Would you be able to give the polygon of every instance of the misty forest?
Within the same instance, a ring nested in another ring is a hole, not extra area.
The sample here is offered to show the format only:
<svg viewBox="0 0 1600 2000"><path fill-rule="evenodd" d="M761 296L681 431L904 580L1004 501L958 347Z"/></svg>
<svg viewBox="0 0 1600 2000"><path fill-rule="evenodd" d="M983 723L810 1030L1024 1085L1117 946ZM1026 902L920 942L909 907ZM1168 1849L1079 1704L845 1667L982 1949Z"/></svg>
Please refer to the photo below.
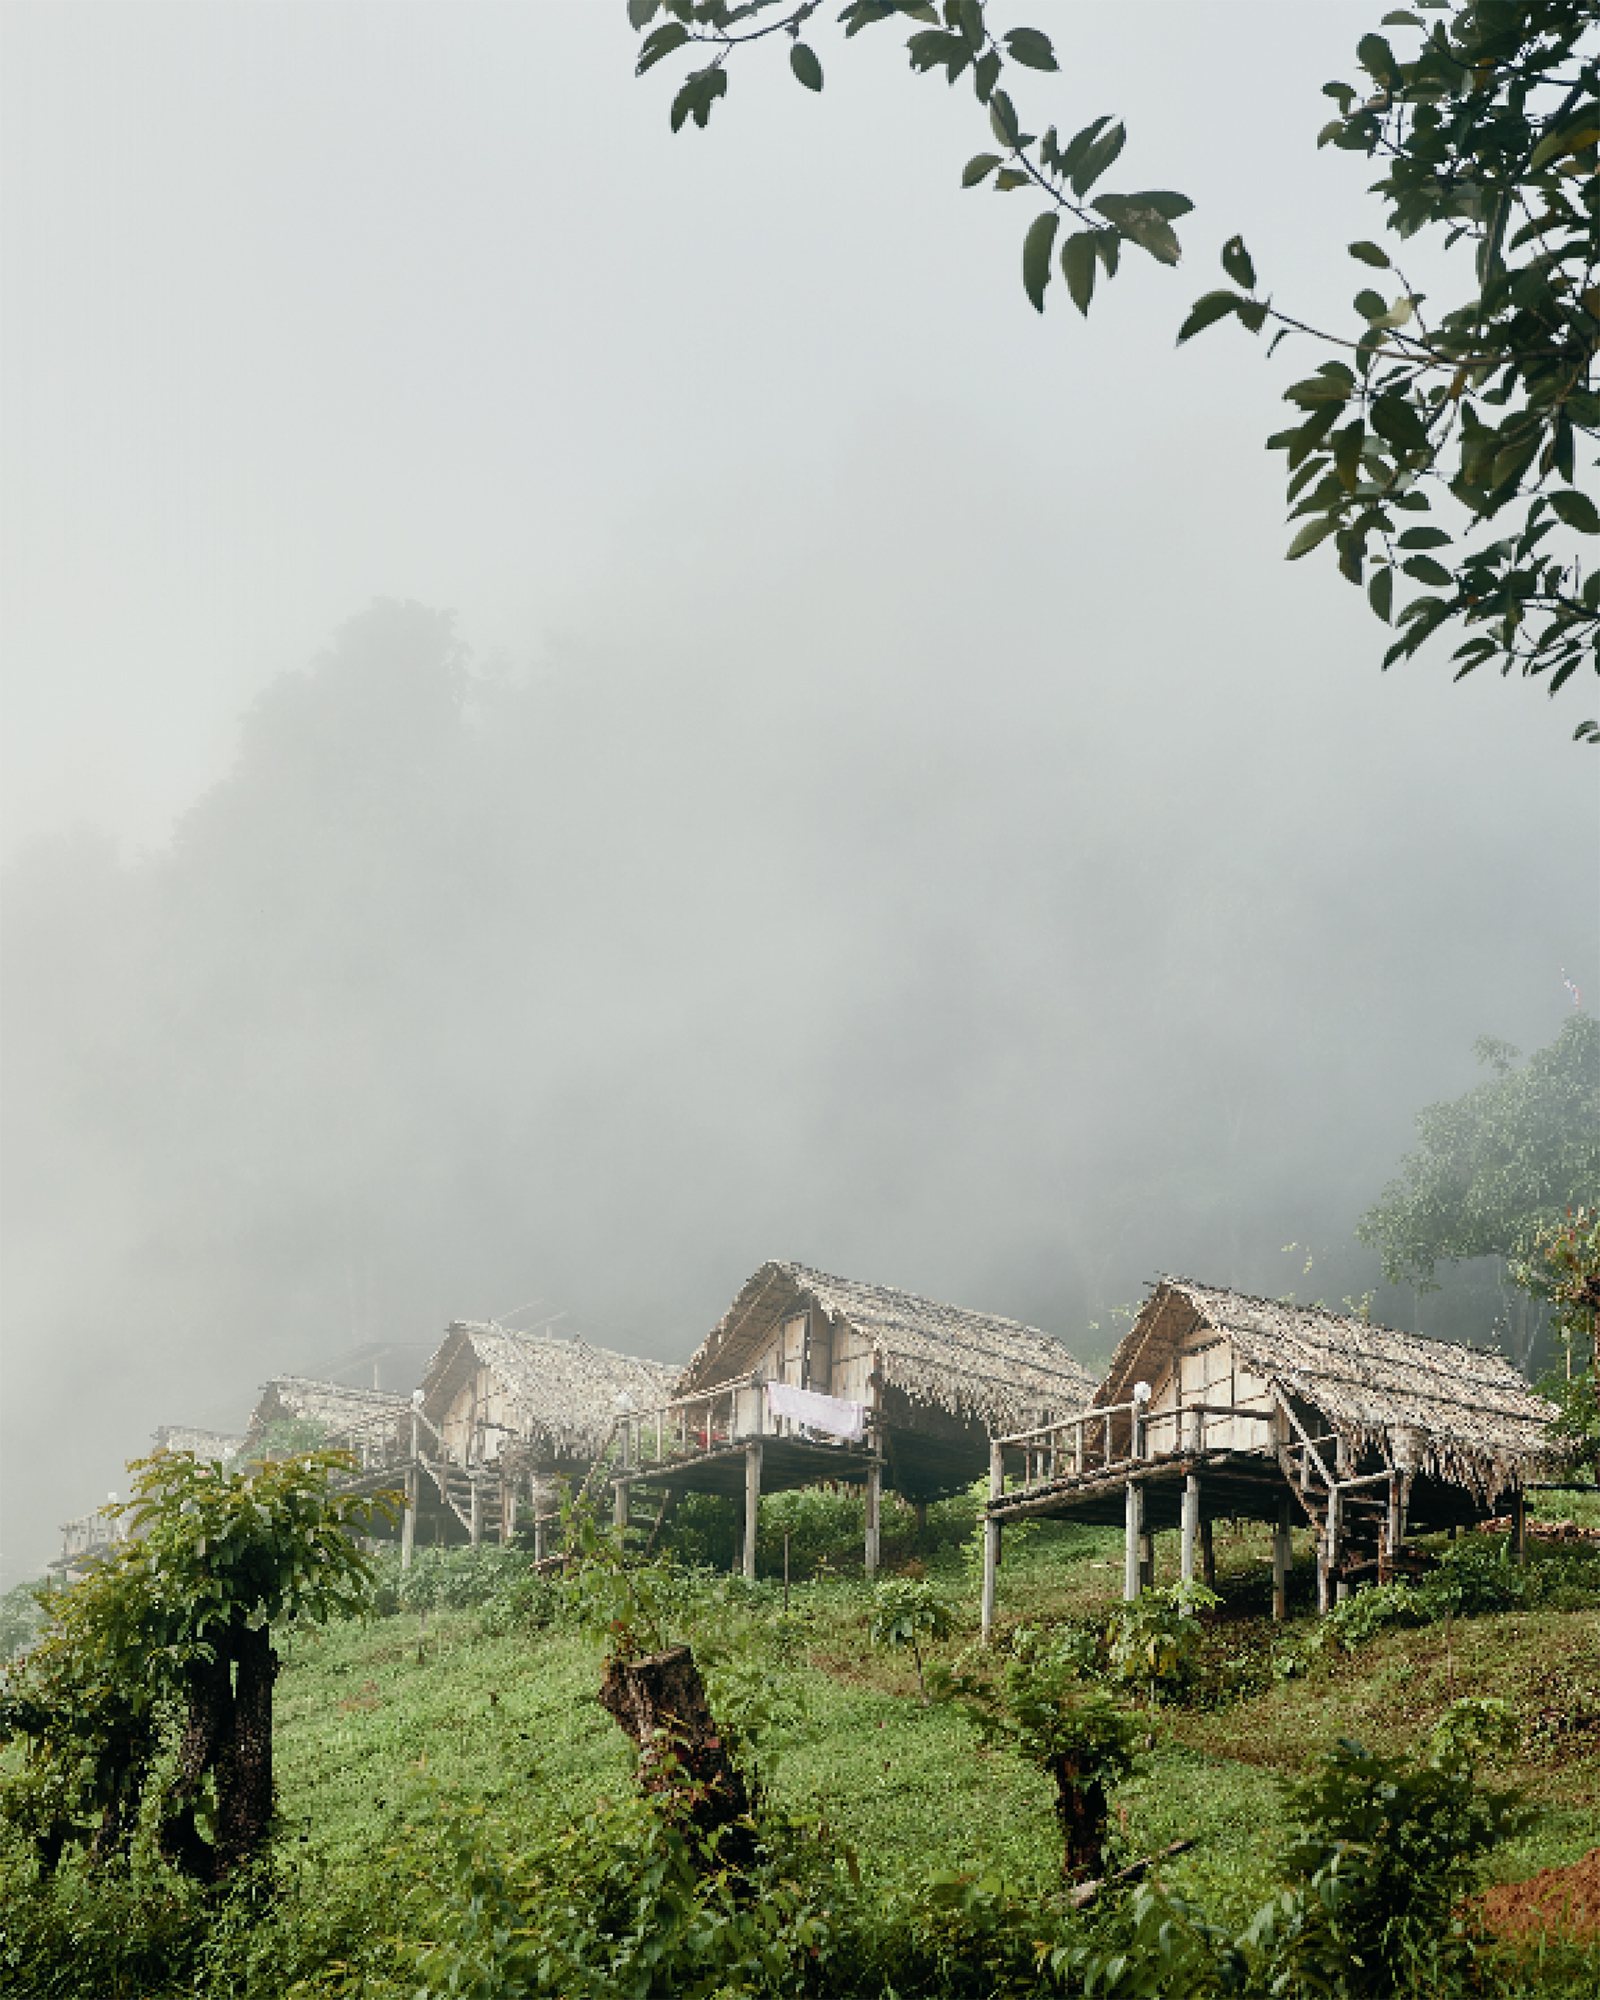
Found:
<svg viewBox="0 0 1600 2000"><path fill-rule="evenodd" d="M1600 1970L1600 30L1591 0L1337 0L1317 10L923 0L619 0L561 7L14 0L2 18L5 729L0 741L0 1995L7 2000L1224 2000L1593 2000Z"/></svg>

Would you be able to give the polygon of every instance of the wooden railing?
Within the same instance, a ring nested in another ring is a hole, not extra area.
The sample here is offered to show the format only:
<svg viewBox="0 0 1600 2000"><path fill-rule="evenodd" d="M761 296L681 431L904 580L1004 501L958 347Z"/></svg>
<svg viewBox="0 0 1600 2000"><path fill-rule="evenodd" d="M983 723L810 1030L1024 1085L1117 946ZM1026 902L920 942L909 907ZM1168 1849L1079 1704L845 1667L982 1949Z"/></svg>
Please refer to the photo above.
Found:
<svg viewBox="0 0 1600 2000"><path fill-rule="evenodd" d="M646 1410L620 1413L613 1426L613 1440L620 1441L620 1456L609 1469L609 1477L645 1477L652 1468L674 1465L765 1439L796 1436L803 1427L790 1418L771 1414L765 1391L768 1378L758 1371ZM865 1410L865 1423L870 1429L874 1412ZM846 1449L846 1440L834 1441Z"/></svg>
<svg viewBox="0 0 1600 2000"><path fill-rule="evenodd" d="M1245 1404L1217 1404L1196 1400L1154 1412L1142 1398L1110 1405L1090 1407L1074 1416L994 1440L992 1450L991 1498L999 1499L1008 1493L1006 1454L1022 1456L1021 1478L1011 1490L1020 1493L1061 1480L1091 1478L1146 1460L1208 1449L1207 1432L1223 1422L1241 1421L1272 1425L1274 1411ZM1249 1449L1268 1449L1270 1439ZM1170 1428L1171 1443L1162 1442Z"/></svg>

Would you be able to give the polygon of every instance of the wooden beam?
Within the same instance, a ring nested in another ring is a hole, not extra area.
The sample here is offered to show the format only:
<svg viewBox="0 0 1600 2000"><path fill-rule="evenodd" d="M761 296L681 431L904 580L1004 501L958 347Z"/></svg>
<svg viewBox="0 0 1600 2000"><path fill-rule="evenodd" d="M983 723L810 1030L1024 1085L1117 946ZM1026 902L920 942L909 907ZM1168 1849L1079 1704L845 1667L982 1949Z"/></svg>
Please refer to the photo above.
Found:
<svg viewBox="0 0 1600 2000"><path fill-rule="evenodd" d="M985 1646L991 1642L995 1619L997 1574L1000 1546L1001 1526L997 1520L986 1513L983 1530L983 1562L981 1612L981 1637ZM1003 1448L1000 1443L992 1441L990 1449L990 1501L1003 1494L1004 1480Z"/></svg>
<svg viewBox="0 0 1600 2000"><path fill-rule="evenodd" d="M1285 1502L1278 1522L1274 1525L1272 1542L1273 1594L1272 1616L1275 1621L1282 1622L1287 1618L1287 1589L1292 1545L1290 1503Z"/></svg>
<svg viewBox="0 0 1600 2000"><path fill-rule="evenodd" d="M745 1516L743 1573L748 1580L755 1580L763 1448L758 1440L745 1445Z"/></svg>
<svg viewBox="0 0 1600 2000"><path fill-rule="evenodd" d="M1194 1579L1195 1557L1199 1526L1200 1504L1200 1480L1196 1474L1191 1473L1186 1476L1182 1505L1180 1563L1180 1575L1183 1582L1192 1583Z"/></svg>
<svg viewBox="0 0 1600 2000"><path fill-rule="evenodd" d="M1136 1600L1140 1593L1140 1546L1142 1527L1142 1490L1138 1481L1130 1478L1125 1485L1125 1546L1124 1597L1126 1601Z"/></svg>
<svg viewBox="0 0 1600 2000"><path fill-rule="evenodd" d="M865 1536L864 1557L865 1573L870 1578L875 1576L878 1567L880 1550L880 1514L882 1473L881 1462L875 1459L869 1463L865 1493Z"/></svg>

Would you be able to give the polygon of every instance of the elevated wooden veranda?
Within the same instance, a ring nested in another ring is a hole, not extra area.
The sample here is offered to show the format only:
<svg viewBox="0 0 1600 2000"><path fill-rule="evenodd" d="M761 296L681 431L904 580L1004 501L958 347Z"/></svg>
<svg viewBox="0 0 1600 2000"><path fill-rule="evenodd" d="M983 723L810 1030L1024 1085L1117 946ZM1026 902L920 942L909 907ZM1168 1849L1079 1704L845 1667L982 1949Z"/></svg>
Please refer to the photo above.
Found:
<svg viewBox="0 0 1600 2000"><path fill-rule="evenodd" d="M985 1639L992 1633L1002 1532L1006 1523L1046 1517L1124 1527L1124 1597L1132 1600L1152 1581L1154 1533L1176 1530L1180 1537L1180 1578L1192 1582L1198 1555L1206 1583L1214 1583L1211 1529L1217 1519L1258 1521L1273 1527L1273 1618L1285 1618L1293 1527L1310 1527L1316 1540L1319 1609L1325 1610L1361 1581L1385 1581L1421 1566L1406 1537L1460 1528L1484 1517L1485 1506L1470 1490L1399 1462L1386 1441L1357 1454L1337 1432L1314 1434L1297 1399L1274 1379L1248 1400L1220 1403L1196 1399L1152 1412L1148 1385L1138 1384L1132 1399L993 1442L986 1518L981 1618ZM1513 1498L1518 1548L1525 1546L1524 1494L1519 1484ZM1214 1446L1208 1439L1216 1429L1227 1429L1229 1442ZM1239 1443L1240 1431L1259 1436L1259 1443Z"/></svg>

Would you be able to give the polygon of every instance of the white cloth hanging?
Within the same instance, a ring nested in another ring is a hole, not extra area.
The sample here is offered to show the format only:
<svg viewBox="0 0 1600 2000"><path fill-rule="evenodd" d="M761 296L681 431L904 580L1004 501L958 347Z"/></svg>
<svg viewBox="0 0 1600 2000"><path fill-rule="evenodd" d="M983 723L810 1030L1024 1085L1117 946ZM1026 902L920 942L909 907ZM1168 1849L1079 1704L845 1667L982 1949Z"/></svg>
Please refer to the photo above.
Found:
<svg viewBox="0 0 1600 2000"><path fill-rule="evenodd" d="M864 1436L865 1408L861 1403L777 1382L765 1384L769 1411L775 1416L786 1417L795 1422L849 1440L859 1440Z"/></svg>

